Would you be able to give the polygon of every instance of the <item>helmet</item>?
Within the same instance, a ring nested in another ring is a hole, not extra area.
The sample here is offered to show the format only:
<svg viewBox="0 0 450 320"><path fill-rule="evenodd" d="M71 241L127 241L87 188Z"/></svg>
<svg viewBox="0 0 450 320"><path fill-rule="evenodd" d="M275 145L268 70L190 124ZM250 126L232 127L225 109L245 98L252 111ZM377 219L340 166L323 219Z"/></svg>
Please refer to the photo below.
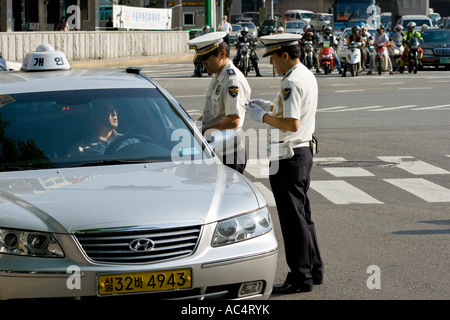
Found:
<svg viewBox="0 0 450 320"><path fill-rule="evenodd" d="M241 34L245 34L243 33L247 34L249 31L248 27L243 27L241 31Z"/></svg>
<svg viewBox="0 0 450 320"><path fill-rule="evenodd" d="M357 25L353 25L351 31L352 29L352 33L356 34L356 31L361 31L361 28Z"/></svg>
<svg viewBox="0 0 450 320"><path fill-rule="evenodd" d="M414 29L416 27L416 23L413 21L412 21L407 24L407 28L410 30Z"/></svg>
<svg viewBox="0 0 450 320"><path fill-rule="evenodd" d="M361 21L362 22L360 22L356 25L360 26L361 30L363 28L365 28L365 23Z"/></svg>
<svg viewBox="0 0 450 320"><path fill-rule="evenodd" d="M204 25L202 28L202 30L209 31L210 31L210 26L208 25Z"/></svg>
<svg viewBox="0 0 450 320"><path fill-rule="evenodd" d="M397 24L394 29L397 31L400 31L404 29L402 25L398 24Z"/></svg>
<svg viewBox="0 0 450 320"><path fill-rule="evenodd" d="M284 28L280 26L279 28L278 26L277 32L284 32Z"/></svg>
<svg viewBox="0 0 450 320"><path fill-rule="evenodd" d="M305 24L304 28L302 29L306 32L311 31L313 30L310 24Z"/></svg>
<svg viewBox="0 0 450 320"><path fill-rule="evenodd" d="M323 31L325 32L328 31L331 33L332 29L331 26L326 26Z"/></svg>
<svg viewBox="0 0 450 320"><path fill-rule="evenodd" d="M380 24L377 28L377 30L379 30L383 29L384 31L385 28L383 24Z"/></svg>

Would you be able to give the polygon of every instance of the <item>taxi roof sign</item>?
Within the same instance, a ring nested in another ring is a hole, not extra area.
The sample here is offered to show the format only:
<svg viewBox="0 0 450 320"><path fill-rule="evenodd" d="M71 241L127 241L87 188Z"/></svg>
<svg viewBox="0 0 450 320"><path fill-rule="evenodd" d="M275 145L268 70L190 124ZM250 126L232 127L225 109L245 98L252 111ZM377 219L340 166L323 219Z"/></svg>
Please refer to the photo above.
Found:
<svg viewBox="0 0 450 320"><path fill-rule="evenodd" d="M63 70L67 70L71 69L70 65L65 55L62 51L55 51L52 45L48 44L40 44L36 49L36 51L28 52L25 56L23 63L20 70L27 71L46 71Z"/></svg>

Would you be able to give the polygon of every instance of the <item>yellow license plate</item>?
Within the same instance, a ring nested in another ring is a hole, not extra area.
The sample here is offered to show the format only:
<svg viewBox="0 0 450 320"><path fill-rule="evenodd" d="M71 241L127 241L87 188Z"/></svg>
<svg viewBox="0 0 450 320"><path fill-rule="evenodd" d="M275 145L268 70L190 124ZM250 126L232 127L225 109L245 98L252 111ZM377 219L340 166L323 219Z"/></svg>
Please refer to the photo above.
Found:
<svg viewBox="0 0 450 320"><path fill-rule="evenodd" d="M192 269L179 269L177 270L170 270L146 272L142 272L118 274L107 274L98 276L98 294L101 295L122 294L131 293L157 291L171 290L178 289L186 289L192 287Z"/></svg>

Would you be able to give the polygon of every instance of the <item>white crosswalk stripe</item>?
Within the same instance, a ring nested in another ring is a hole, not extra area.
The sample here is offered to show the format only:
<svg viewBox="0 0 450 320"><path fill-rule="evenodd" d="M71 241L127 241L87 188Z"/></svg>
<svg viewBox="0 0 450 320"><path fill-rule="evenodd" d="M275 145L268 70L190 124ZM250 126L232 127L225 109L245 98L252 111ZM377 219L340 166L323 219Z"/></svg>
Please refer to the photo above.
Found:
<svg viewBox="0 0 450 320"><path fill-rule="evenodd" d="M369 194L373 180L364 185L364 191L356 187L349 182L341 179L349 178L353 181L363 181L361 179L374 179L375 175L370 171L370 167L365 168L354 166L354 162L347 162L343 157L315 157L314 160L315 165L314 170L321 170L339 179L335 180L312 180L310 188L317 192L328 200L335 204L384 204L383 199L380 199L380 190L377 190L377 195L375 198ZM399 188L419 198L424 201L431 203L450 202L450 190L434 182L427 180L425 177L404 178L380 179L383 183L387 183L386 188L390 192L395 192L393 188ZM392 169L397 168L415 176L422 175L445 175L450 174L450 172L446 170L409 156L381 156L376 157L390 165L377 166ZM245 172L257 180L256 184L266 198L270 206L275 206L275 202L273 196L272 191L261 182L269 178L269 161L251 159L248 163ZM444 157L450 157L450 155L444 155Z"/></svg>
<svg viewBox="0 0 450 320"><path fill-rule="evenodd" d="M386 181L419 197L428 202L450 202L450 190L447 189L429 181L422 178L413 178L409 179L383 179Z"/></svg>
<svg viewBox="0 0 450 320"><path fill-rule="evenodd" d="M395 166L416 175L439 174L449 174L450 172L435 166L429 164L419 160L417 160L413 157L407 156L400 157L396 156L390 156L386 157L377 157L381 160L388 162L394 162L399 163Z"/></svg>
<svg viewBox="0 0 450 320"><path fill-rule="evenodd" d="M381 204L381 202L364 192L345 181L341 180L325 180L321 181L312 181L310 187L324 196L329 200L336 204Z"/></svg>

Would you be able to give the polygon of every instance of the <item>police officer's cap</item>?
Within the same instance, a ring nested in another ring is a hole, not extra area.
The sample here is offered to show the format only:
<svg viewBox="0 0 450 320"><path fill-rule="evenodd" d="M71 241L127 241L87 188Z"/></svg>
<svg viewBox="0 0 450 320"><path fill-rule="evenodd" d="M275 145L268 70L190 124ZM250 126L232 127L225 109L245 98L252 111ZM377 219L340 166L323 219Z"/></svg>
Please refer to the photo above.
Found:
<svg viewBox="0 0 450 320"><path fill-rule="evenodd" d="M214 33L209 33L190 40L188 43L189 47L196 50L196 55L195 62L199 62L204 61L210 57L216 48L218 48L220 44L224 41L224 37L226 36L226 32L212 32Z"/></svg>
<svg viewBox="0 0 450 320"><path fill-rule="evenodd" d="M279 34L260 37L259 39L266 47L266 53L262 56L264 57L268 56L272 54L281 48L296 45L298 45L302 35L296 34L283 33L285 34Z"/></svg>

